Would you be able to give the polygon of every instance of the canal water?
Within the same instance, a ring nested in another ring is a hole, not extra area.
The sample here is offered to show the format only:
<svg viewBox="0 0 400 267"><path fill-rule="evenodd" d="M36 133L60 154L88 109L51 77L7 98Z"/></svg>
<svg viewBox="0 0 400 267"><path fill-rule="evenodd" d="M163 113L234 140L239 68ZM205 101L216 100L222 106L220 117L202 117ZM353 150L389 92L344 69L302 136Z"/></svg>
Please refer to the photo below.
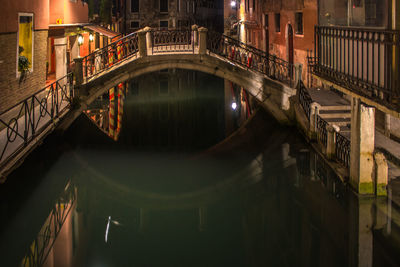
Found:
<svg viewBox="0 0 400 267"><path fill-rule="evenodd" d="M242 88L222 79L199 72L170 69L142 76L108 89L79 117L64 135L52 135L14 172L0 189L0 266L218 266L399 266L399 240L398 209L385 199L358 198L338 179L334 173L293 128L283 127L257 106L257 102Z"/></svg>

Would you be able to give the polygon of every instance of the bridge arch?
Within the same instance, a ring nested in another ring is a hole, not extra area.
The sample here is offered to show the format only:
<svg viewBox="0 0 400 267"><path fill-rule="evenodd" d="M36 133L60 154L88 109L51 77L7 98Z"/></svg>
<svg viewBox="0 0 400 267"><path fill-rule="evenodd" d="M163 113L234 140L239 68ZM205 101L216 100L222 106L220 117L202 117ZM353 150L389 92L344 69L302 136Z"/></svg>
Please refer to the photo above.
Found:
<svg viewBox="0 0 400 267"><path fill-rule="evenodd" d="M105 91L119 83L126 81L145 74L154 72L168 68L177 68L204 72L233 82L243 87L258 100L262 103L265 108L280 122L286 124L290 122L289 111L291 104L289 98L295 94L296 90L278 81L270 79L265 75L249 70L242 66L234 64L223 58L216 55L200 54L169 54L155 55L129 59L117 64L101 74L88 79L84 86L90 95L83 101L88 105Z"/></svg>

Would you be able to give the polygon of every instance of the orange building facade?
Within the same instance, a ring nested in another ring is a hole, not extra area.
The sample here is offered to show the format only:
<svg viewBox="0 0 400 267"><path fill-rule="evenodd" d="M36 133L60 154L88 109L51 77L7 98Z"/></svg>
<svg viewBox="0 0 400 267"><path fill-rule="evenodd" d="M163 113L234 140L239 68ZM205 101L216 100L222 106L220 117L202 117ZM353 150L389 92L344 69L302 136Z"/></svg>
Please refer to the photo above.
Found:
<svg viewBox="0 0 400 267"><path fill-rule="evenodd" d="M294 64L299 63L303 65L303 79L307 78L307 51L314 49L314 28L318 21L318 0L312 0L225 0L224 10L225 28L225 33L230 32L232 36L236 37L242 42L267 52ZM232 11L236 13L236 17L232 15Z"/></svg>

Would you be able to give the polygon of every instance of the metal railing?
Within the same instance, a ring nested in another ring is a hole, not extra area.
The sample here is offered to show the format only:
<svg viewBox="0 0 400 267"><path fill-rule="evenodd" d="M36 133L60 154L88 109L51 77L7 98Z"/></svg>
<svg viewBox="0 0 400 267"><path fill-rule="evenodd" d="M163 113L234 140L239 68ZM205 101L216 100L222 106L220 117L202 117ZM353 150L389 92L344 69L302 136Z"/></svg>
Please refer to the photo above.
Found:
<svg viewBox="0 0 400 267"><path fill-rule="evenodd" d="M292 87L294 86L294 65L279 58L273 55L270 55L263 51L248 45L230 37L214 32L209 31L207 35L207 49L213 53L224 57L225 58L249 69L255 71L262 73L273 79L278 80Z"/></svg>
<svg viewBox="0 0 400 267"><path fill-rule="evenodd" d="M192 30L151 30L152 50L153 54L159 53L172 52L190 52L194 53L194 36Z"/></svg>
<svg viewBox="0 0 400 267"><path fill-rule="evenodd" d="M328 123L323 119L319 116L317 116L317 131L318 141L325 147L327 147L327 129Z"/></svg>
<svg viewBox="0 0 400 267"><path fill-rule="evenodd" d="M37 236L29 248L22 262L21 266L25 267L30 267L34 266L40 267L45 263L57 237L61 230L63 226L66 219L70 213L74 204L76 199L75 190L74 186L68 184L66 189L61 195L58 199L50 214L45 223L42 227Z"/></svg>
<svg viewBox="0 0 400 267"><path fill-rule="evenodd" d="M338 132L336 132L336 147L335 145L336 153L336 157L338 161L348 168L349 168L350 164L350 140L349 140Z"/></svg>
<svg viewBox="0 0 400 267"><path fill-rule="evenodd" d="M305 113L308 120L310 120L311 107L312 99L307 90L307 89L302 81L301 80L298 87L299 93L299 102L303 109Z"/></svg>
<svg viewBox="0 0 400 267"><path fill-rule="evenodd" d="M400 51L400 31L344 27L322 26L315 26L315 63L312 69L313 73L319 76L355 92L368 97L395 109L399 110L398 100L400 95L398 74L399 58L394 56Z"/></svg>
<svg viewBox="0 0 400 267"><path fill-rule="evenodd" d="M14 155L29 144L35 137L39 135L51 124L53 124L56 119L61 117L70 106L73 98L73 75L70 73L62 78L47 86L38 92L0 114L0 166L2 166Z"/></svg>
<svg viewBox="0 0 400 267"><path fill-rule="evenodd" d="M89 78L98 74L117 63L125 59L130 56L137 55L138 49L138 37L137 32L134 32L113 42L110 44L84 57L82 62L83 66L83 75L85 78Z"/></svg>

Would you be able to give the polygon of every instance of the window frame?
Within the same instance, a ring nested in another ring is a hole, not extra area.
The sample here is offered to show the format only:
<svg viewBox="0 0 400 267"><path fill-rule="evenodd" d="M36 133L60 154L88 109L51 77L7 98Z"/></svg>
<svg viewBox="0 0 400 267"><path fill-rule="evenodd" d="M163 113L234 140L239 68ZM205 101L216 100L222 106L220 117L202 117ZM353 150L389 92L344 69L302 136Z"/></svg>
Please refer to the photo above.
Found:
<svg viewBox="0 0 400 267"><path fill-rule="evenodd" d="M295 35L299 35L303 36L304 34L304 16L303 12L295 12ZM298 16L301 15L301 33L299 30L299 25L298 21L299 23Z"/></svg>
<svg viewBox="0 0 400 267"><path fill-rule="evenodd" d="M34 70L34 13L20 12L18 12L18 22L17 20L18 26L17 34L16 51L16 78L19 78L21 74L22 73L18 70L19 52L19 46L20 24L20 18L23 16L28 16L32 17L32 59L31 66L29 70L31 72L35 71Z"/></svg>
<svg viewBox="0 0 400 267"><path fill-rule="evenodd" d="M274 16L275 32L277 33L281 33L281 18L280 13L275 13Z"/></svg>
<svg viewBox="0 0 400 267"><path fill-rule="evenodd" d="M131 13L139 13L140 11L140 0L131 0L130 3L130 9ZM133 8L133 1L137 1L137 11L134 11Z"/></svg>
<svg viewBox="0 0 400 267"><path fill-rule="evenodd" d="M140 29L140 21L136 20L131 20L130 23L130 29ZM132 27L132 23L133 23L136 22L138 23L138 27Z"/></svg>
<svg viewBox="0 0 400 267"><path fill-rule="evenodd" d="M169 0L159 0L159 9L160 13L168 13L169 11ZM161 8L162 4L161 6L162 1L166 1L166 10L161 10Z"/></svg>

